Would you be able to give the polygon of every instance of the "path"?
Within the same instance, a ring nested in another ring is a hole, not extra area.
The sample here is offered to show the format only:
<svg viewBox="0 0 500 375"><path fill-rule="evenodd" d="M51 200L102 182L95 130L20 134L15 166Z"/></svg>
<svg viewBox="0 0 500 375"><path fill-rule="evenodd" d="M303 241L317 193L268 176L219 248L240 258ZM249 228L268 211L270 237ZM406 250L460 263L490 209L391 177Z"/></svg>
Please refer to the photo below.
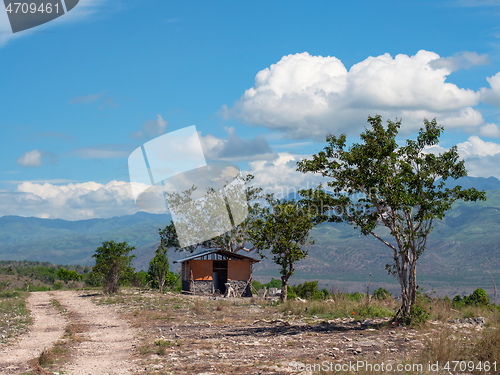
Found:
<svg viewBox="0 0 500 375"><path fill-rule="evenodd" d="M133 350L135 330L129 327L126 321L119 318L112 307L103 305L98 306L92 303L91 298L82 292L72 291L59 291L54 293L56 299L67 309L75 314L78 322L86 324L86 331L82 334L86 340L77 346L71 362L66 364L62 369L65 374L84 375L113 375L130 374L138 369L130 360Z"/></svg>
<svg viewBox="0 0 500 375"><path fill-rule="evenodd" d="M70 375L128 375L139 369L130 360L133 350L135 330L129 327L126 321L119 318L111 306L100 306L93 304L91 298L84 293L77 291L52 291L50 292L37 292L31 293L27 301L28 307L32 312L33 324L28 333L23 336L14 346L0 347L0 374L5 375L17 374L31 370L27 362L39 356L44 349L52 346L54 342L64 335L64 329L69 321L50 304L51 299L57 299L65 309L72 313L72 317L76 322L86 324L86 331L81 334L86 340L75 346L71 361L63 365L64 373Z"/></svg>
<svg viewBox="0 0 500 375"><path fill-rule="evenodd" d="M5 375L10 374L17 374L30 369L28 361L39 356L45 348L51 347L55 341L59 339L64 334L64 330L67 320L50 304L50 300L54 298L51 292L37 292L31 293L27 301L27 306L30 310L32 314L33 324L29 332L22 336L21 340L12 346L0 346L0 373Z"/></svg>

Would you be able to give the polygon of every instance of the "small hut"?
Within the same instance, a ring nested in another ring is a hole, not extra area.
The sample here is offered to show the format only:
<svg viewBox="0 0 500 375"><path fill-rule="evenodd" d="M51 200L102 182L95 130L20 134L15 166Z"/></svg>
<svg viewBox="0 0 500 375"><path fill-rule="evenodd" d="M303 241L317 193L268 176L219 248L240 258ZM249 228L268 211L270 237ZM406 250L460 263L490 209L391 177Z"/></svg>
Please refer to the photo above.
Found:
<svg viewBox="0 0 500 375"><path fill-rule="evenodd" d="M182 264L181 271L182 288L183 292L206 295L211 294L226 295L226 284L229 284L236 296L251 297L252 265L261 261L246 256L222 250L209 250L172 262Z"/></svg>

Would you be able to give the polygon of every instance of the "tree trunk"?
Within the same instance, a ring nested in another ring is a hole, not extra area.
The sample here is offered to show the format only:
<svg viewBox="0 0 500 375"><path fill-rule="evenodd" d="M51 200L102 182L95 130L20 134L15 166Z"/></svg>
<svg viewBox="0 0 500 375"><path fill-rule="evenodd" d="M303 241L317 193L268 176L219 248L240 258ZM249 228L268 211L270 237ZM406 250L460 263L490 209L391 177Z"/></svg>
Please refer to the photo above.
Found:
<svg viewBox="0 0 500 375"><path fill-rule="evenodd" d="M163 291L164 286L165 282L165 273L161 274L161 272L158 278L158 284L160 293L164 292Z"/></svg>
<svg viewBox="0 0 500 375"><path fill-rule="evenodd" d="M281 300L282 302L286 302L287 300L287 290L288 280L289 276L286 275L281 277L282 283Z"/></svg>

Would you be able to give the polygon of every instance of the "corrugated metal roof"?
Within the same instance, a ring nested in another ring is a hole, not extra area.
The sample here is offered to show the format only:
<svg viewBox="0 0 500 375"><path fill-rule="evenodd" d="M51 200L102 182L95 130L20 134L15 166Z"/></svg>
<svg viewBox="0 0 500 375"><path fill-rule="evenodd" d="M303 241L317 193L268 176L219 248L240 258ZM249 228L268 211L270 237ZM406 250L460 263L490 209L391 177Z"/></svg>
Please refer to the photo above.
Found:
<svg viewBox="0 0 500 375"><path fill-rule="evenodd" d="M247 259L255 263L260 262L260 261L250 257L235 253L227 252L229 251L219 250L207 250L178 260L173 261L173 263L181 263L185 261L194 259L207 255L215 253L221 254L230 257L242 259Z"/></svg>

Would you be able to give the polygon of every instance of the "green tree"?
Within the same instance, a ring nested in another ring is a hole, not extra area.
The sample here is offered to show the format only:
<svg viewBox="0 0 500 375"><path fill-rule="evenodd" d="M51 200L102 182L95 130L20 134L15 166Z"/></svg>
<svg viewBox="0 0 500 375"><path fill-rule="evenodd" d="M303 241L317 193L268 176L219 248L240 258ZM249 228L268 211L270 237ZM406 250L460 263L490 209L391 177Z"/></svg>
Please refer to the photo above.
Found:
<svg viewBox="0 0 500 375"><path fill-rule="evenodd" d="M262 213L261 218L257 219L250 233L253 242L259 251L269 250L273 256L274 262L281 267L280 271L281 275L281 299L284 303L287 299L288 285L288 280L294 273L296 263L308 255L307 245L314 243L309 237L309 233L313 226L313 217L308 210L304 210L302 203L291 200L276 200L269 194L266 199L270 205Z"/></svg>
<svg viewBox="0 0 500 375"><path fill-rule="evenodd" d="M57 277L66 283L66 284L71 281L78 281L83 279L83 275L79 275L76 271L72 271L65 269L62 266L57 272Z"/></svg>
<svg viewBox="0 0 500 375"><path fill-rule="evenodd" d="M153 281L157 284L160 292L163 292L166 280L169 274L169 260L167 256L167 252L168 248L165 248L160 245L156 250L155 255L150 261L149 266L148 274L148 278Z"/></svg>
<svg viewBox="0 0 500 375"><path fill-rule="evenodd" d="M489 305L490 301L486 292L484 289L478 288L472 294L465 298L464 299L466 304L469 305Z"/></svg>
<svg viewBox="0 0 500 375"><path fill-rule="evenodd" d="M104 293L116 293L118 290L118 284L121 278L126 277L134 272L131 262L135 255L129 255L130 252L136 248L128 245L127 242L117 243L113 241L107 241L102 243L102 246L97 248L93 256L96 260L96 263L92 270L92 272L98 280L100 275L105 280L104 287Z"/></svg>
<svg viewBox="0 0 500 375"><path fill-rule="evenodd" d="M439 155L425 152L426 148L437 144L443 128L437 124L435 119L431 121L424 119L425 128L421 128L416 140L407 140L405 145L400 147L395 140L402 121L389 122L386 130L382 124L381 116L367 118L372 127L361 134L362 143L354 144L346 150L346 136L327 135L327 146L310 160L304 159L298 163L298 171L317 173L332 179L326 185L333 191L326 193L321 185L315 189L304 190L299 192L309 200L310 208L317 211L315 222L346 222L358 228L362 235L372 235L392 250L393 263L386 265L386 270L397 279L401 286L402 305L396 316L407 318L415 301L417 285L416 281L417 261L423 252L434 221L443 219L446 211L451 209L453 202L460 199L467 201L485 200L485 193L472 188L465 190L460 186L450 189L445 187L445 181L449 178L456 179L467 175L464 162L460 161L456 146ZM389 230L389 238L384 239L381 231L375 230L380 224Z"/></svg>

